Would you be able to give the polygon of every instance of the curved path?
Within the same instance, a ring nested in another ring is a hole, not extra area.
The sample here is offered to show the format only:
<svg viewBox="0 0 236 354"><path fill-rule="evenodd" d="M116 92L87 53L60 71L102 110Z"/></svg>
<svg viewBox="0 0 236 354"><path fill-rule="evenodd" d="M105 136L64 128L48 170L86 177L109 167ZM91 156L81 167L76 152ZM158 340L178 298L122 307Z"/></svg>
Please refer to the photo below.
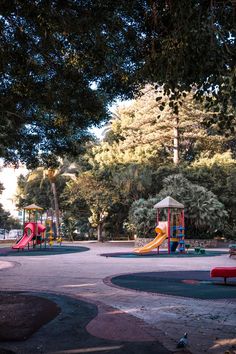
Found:
<svg viewBox="0 0 236 354"><path fill-rule="evenodd" d="M220 256L196 258L122 258L100 257L101 253L122 252L130 252L133 247L133 243L110 243L102 244L94 243L74 243L78 245L83 245L91 249L87 252L47 256L8 257L1 259L1 264L13 262L12 267L8 268L0 268L0 278L1 290L27 291L44 292L61 294L96 304L98 308L98 316L87 325L87 330L92 334L98 337L116 340L145 341L157 340L170 351L175 351L177 342L186 330L189 334L190 350L193 354L211 353L222 353L236 344L235 332L236 322L236 299L210 301L153 294L114 287L104 280L115 275L139 272L151 272L171 270L209 270L216 266L236 266L236 259L225 254Z"/></svg>

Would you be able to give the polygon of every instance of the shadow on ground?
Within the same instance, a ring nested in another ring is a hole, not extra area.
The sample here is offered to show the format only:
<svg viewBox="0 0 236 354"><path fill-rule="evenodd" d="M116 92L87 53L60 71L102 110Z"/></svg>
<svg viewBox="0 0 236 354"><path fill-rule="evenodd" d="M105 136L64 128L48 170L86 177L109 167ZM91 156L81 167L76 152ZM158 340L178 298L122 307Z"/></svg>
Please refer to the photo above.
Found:
<svg viewBox="0 0 236 354"><path fill-rule="evenodd" d="M42 256L66 254L83 252L88 251L89 251L89 247L79 246L60 246L46 247L42 246L44 247L38 247L32 248L26 249L28 248L17 250L10 247L4 247L0 248L0 257L15 256Z"/></svg>
<svg viewBox="0 0 236 354"><path fill-rule="evenodd" d="M209 271L169 271L167 272L146 272L122 275L111 278L111 282L119 287L148 292L177 296L202 299L229 299L236 298L236 281L231 279L225 285L222 279L212 281Z"/></svg>
<svg viewBox="0 0 236 354"><path fill-rule="evenodd" d="M142 354L147 353L170 354L171 352L165 348L157 341L144 342L140 341L130 342L102 339L92 335L85 329L89 322L97 316L98 311L96 306L92 304L65 296L61 296L50 294L20 293L10 293L0 292L1 315L0 320L0 329L5 328L5 337L2 337L0 348L0 353L5 354L18 353L16 354L43 353L59 354L62 353L87 353ZM22 327L28 330L27 335L22 332ZM15 316L15 309L18 309L20 316ZM6 337L7 330L6 326L8 326L9 333ZM50 321L46 324L45 325L45 321ZM11 331L13 327L15 331Z"/></svg>

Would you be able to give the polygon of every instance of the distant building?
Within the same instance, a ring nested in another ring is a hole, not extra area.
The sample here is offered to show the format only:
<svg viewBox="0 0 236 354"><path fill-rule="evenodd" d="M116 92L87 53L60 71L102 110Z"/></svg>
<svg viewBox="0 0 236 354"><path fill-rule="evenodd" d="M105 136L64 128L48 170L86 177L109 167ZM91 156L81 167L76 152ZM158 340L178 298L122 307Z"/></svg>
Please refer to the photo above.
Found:
<svg viewBox="0 0 236 354"><path fill-rule="evenodd" d="M28 171L25 166L21 165L17 168L13 166L6 166L8 167L3 166L3 162L0 162L0 182L3 185L4 189L2 194L0 194L0 202L3 206L4 210L10 212L11 215L21 221L23 216L21 211L17 210L16 205L17 178L21 175L25 176L28 172Z"/></svg>

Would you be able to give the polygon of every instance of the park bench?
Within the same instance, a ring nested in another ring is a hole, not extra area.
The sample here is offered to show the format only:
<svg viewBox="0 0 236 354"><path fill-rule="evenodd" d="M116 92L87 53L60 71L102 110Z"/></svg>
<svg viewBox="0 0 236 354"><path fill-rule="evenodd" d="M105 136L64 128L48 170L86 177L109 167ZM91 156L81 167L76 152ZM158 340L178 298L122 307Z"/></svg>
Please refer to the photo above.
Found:
<svg viewBox="0 0 236 354"><path fill-rule="evenodd" d="M228 278L236 277L236 267L216 267L211 270L210 275L212 278L217 277L224 278L224 283L226 284L227 277Z"/></svg>

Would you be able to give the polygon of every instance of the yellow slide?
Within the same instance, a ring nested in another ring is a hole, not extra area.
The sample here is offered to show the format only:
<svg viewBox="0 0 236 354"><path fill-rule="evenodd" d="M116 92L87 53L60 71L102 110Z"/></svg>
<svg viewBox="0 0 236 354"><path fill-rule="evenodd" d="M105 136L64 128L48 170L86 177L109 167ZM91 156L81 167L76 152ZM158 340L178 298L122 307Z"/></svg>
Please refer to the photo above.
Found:
<svg viewBox="0 0 236 354"><path fill-rule="evenodd" d="M164 241L168 236L166 231L167 227L167 222L160 222L155 229L155 230L157 233L157 235L155 239L149 243L142 247L136 248L135 248L133 252L139 254L145 254L150 252L154 249L159 247Z"/></svg>

